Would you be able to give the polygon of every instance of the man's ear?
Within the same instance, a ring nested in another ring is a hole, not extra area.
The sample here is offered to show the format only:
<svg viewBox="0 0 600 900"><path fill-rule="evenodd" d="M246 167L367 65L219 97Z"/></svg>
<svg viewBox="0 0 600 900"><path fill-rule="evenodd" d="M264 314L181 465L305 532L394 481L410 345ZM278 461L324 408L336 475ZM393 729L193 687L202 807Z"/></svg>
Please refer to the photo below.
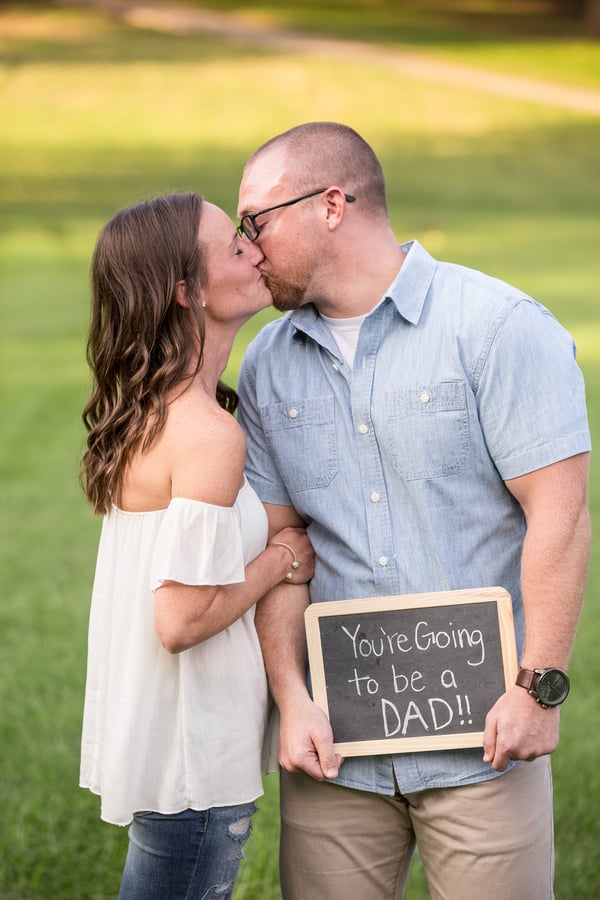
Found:
<svg viewBox="0 0 600 900"><path fill-rule="evenodd" d="M179 280L176 285L176 301L179 306L186 308L190 308L190 303L188 297L187 285L185 280Z"/></svg>
<svg viewBox="0 0 600 900"><path fill-rule="evenodd" d="M342 190L337 187L333 187L326 193L325 197L327 205L326 210L326 218L327 224L329 231L334 230L340 225L343 218L344 208L344 195Z"/></svg>

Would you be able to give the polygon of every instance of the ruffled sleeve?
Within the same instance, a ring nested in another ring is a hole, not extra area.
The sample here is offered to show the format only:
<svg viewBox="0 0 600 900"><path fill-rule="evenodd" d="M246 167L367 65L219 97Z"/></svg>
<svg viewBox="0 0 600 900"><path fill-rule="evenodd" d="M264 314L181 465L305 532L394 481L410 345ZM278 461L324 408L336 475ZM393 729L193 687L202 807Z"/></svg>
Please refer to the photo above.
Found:
<svg viewBox="0 0 600 900"><path fill-rule="evenodd" d="M158 533L153 554L150 578L150 587L153 592L167 580L189 585L218 585L244 582L245 578L244 553L239 515L235 507L222 507L183 498L173 498L166 511Z"/></svg>

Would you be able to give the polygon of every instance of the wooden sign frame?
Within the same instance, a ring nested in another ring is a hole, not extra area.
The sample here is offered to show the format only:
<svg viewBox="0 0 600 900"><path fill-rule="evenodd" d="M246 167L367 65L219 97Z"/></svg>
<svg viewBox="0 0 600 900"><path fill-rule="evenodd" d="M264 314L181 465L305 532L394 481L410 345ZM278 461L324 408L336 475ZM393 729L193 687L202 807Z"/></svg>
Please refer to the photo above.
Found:
<svg viewBox="0 0 600 900"><path fill-rule="evenodd" d="M444 607L456 618L471 604L494 604L497 610L498 632L493 635L497 653L500 649L503 672L494 675L506 691L514 684L518 668L518 663L511 598L508 592L498 586L471 590L462 590L312 603L305 612L305 622L309 663L312 683L313 699L331 720L330 707L332 700L329 693L333 688L327 683L325 662L323 656L321 623L332 617L356 620L374 613L383 613L422 610L425 616L435 608ZM344 757L483 746L483 730L475 731L452 730L448 733L369 739L348 739L334 743L335 750ZM444 696L460 704L461 695L450 685L445 686L451 688ZM453 636L455 643L461 632L461 623L457 622L450 635L443 632L447 637ZM356 693L360 690L359 681L366 681L366 676L356 681ZM352 649L357 659L356 643ZM346 635L350 638L352 633L346 629ZM398 632L393 637L398 640Z"/></svg>

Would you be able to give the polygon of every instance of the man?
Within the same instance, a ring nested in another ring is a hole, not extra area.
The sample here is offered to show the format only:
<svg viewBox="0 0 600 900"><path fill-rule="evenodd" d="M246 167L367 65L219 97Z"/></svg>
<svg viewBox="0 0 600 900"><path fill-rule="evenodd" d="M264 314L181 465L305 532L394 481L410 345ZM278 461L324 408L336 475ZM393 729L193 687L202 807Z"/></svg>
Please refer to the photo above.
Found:
<svg viewBox="0 0 600 900"><path fill-rule="evenodd" d="M281 585L260 605L257 617L271 688L281 714L281 879L285 900L379 900L401 897L415 841L420 851L432 897L447 900L547 900L552 897L552 802L549 757L558 744L559 708L544 690L546 668L565 694L568 688L566 672L585 586L590 542L587 492L589 439L583 386L571 339L547 310L516 289L480 273L434 260L416 241L399 246L389 224L383 171L371 148L354 130L335 123L308 123L278 136L256 151L245 167L239 198L240 229L265 255L260 266L278 309L292 312L266 327L248 349L240 377L241 419L248 441L247 475L267 508L271 530L306 522L318 559L310 591L311 602L502 585L512 596L521 671L516 685L499 698L485 721L484 748L338 759L328 721L312 701L306 685L303 614L308 598L304 588Z"/></svg>

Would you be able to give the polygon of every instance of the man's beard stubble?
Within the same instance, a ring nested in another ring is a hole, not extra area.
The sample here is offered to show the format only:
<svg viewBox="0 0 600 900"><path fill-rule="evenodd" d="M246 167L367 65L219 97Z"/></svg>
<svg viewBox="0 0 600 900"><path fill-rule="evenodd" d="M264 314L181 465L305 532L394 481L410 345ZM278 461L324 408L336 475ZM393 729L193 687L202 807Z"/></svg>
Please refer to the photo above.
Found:
<svg viewBox="0 0 600 900"><path fill-rule="evenodd" d="M271 293L272 297L272 305L279 311L283 312L296 309L304 304L304 289L299 285L288 282L280 282L265 273L264 278L267 287Z"/></svg>

